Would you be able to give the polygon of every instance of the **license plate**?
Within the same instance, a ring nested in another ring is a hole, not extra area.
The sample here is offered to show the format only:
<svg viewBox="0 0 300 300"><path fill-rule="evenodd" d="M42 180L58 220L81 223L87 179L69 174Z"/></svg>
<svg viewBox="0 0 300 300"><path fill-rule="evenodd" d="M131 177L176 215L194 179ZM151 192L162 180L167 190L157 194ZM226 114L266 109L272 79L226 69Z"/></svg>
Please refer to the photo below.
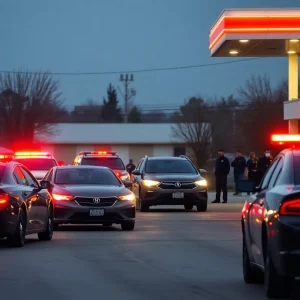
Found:
<svg viewBox="0 0 300 300"><path fill-rule="evenodd" d="M184 198L184 193L182 192L175 192L174 194L173 192L173 196L172 194L173 198L177 199L181 199Z"/></svg>
<svg viewBox="0 0 300 300"><path fill-rule="evenodd" d="M91 217L95 217L104 216L104 209L90 209L90 210L89 212Z"/></svg>

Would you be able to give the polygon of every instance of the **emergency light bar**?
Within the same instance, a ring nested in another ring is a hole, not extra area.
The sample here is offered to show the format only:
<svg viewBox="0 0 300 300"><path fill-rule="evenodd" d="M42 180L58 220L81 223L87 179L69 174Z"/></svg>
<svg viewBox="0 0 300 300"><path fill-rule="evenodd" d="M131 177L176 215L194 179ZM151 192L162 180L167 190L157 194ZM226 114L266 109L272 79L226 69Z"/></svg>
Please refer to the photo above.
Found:
<svg viewBox="0 0 300 300"><path fill-rule="evenodd" d="M48 152L16 152L15 151L14 156L36 156L34 157L43 156L50 156L52 155Z"/></svg>
<svg viewBox="0 0 300 300"><path fill-rule="evenodd" d="M116 152L108 151L83 151L78 154L80 155L94 155L92 156L97 155L116 155Z"/></svg>
<svg viewBox="0 0 300 300"><path fill-rule="evenodd" d="M271 136L271 142L274 143L281 145L288 144L292 145L290 144L300 143L300 134L275 134Z"/></svg>

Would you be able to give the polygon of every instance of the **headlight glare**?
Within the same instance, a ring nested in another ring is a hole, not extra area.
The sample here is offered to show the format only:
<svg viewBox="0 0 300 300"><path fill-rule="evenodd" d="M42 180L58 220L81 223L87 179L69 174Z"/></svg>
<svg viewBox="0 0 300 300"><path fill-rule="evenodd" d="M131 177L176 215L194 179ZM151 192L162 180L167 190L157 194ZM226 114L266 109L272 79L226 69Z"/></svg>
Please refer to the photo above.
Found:
<svg viewBox="0 0 300 300"><path fill-rule="evenodd" d="M143 180L143 184L148 187L154 187L158 185L159 185L160 182L159 181L149 180Z"/></svg>
<svg viewBox="0 0 300 300"><path fill-rule="evenodd" d="M201 180L195 182L196 185L200 187L207 187L207 181L205 179L201 179Z"/></svg>
<svg viewBox="0 0 300 300"><path fill-rule="evenodd" d="M134 194L132 192L131 194L124 195L117 197L121 200L126 201L135 201L136 199Z"/></svg>

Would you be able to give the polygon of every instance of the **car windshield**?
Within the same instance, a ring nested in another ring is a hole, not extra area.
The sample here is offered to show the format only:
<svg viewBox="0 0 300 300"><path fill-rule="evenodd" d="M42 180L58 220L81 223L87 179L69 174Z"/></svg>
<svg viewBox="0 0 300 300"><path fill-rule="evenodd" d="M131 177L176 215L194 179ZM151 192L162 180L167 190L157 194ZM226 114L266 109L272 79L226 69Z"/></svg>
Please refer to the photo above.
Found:
<svg viewBox="0 0 300 300"><path fill-rule="evenodd" d="M1 183L4 174L5 168L5 166L1 165L0 168L0 181Z"/></svg>
<svg viewBox="0 0 300 300"><path fill-rule="evenodd" d="M124 170L125 168L125 167L121 159L117 157L112 157L114 158L108 157L90 157L88 158L84 157L81 164L83 165L87 165L100 166L107 167L114 170Z"/></svg>
<svg viewBox="0 0 300 300"><path fill-rule="evenodd" d="M147 173L167 173L165 174L172 173L177 174L181 173L196 174L196 170L190 162L186 160L172 159L152 159L147 161L145 169L146 174Z"/></svg>
<svg viewBox="0 0 300 300"><path fill-rule="evenodd" d="M33 170L41 170L45 171L49 170L57 165L54 159L44 158L19 158L13 160L16 161L22 164L32 171Z"/></svg>
<svg viewBox="0 0 300 300"><path fill-rule="evenodd" d="M78 168L58 169L56 172L54 183L64 185L86 185L93 184L100 185L121 186L121 184L112 171L108 169L102 169L82 168Z"/></svg>

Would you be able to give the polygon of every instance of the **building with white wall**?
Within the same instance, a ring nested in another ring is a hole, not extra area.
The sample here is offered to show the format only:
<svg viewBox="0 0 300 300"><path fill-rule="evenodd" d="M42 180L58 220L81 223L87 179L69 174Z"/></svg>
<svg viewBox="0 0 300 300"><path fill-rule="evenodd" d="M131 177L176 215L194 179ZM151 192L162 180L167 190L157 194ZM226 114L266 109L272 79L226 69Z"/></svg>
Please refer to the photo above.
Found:
<svg viewBox="0 0 300 300"><path fill-rule="evenodd" d="M34 138L42 143L41 150L48 151L54 155L57 160L62 160L67 164L71 164L77 154L81 151L98 151L102 150L111 151L116 151L126 164L131 157L136 164L143 156L163 156L188 154L185 142L173 136L172 130L172 126L176 126L176 124L122 124L117 124L89 123L87 124L69 123L56 124L55 133L51 136L36 135Z"/></svg>

